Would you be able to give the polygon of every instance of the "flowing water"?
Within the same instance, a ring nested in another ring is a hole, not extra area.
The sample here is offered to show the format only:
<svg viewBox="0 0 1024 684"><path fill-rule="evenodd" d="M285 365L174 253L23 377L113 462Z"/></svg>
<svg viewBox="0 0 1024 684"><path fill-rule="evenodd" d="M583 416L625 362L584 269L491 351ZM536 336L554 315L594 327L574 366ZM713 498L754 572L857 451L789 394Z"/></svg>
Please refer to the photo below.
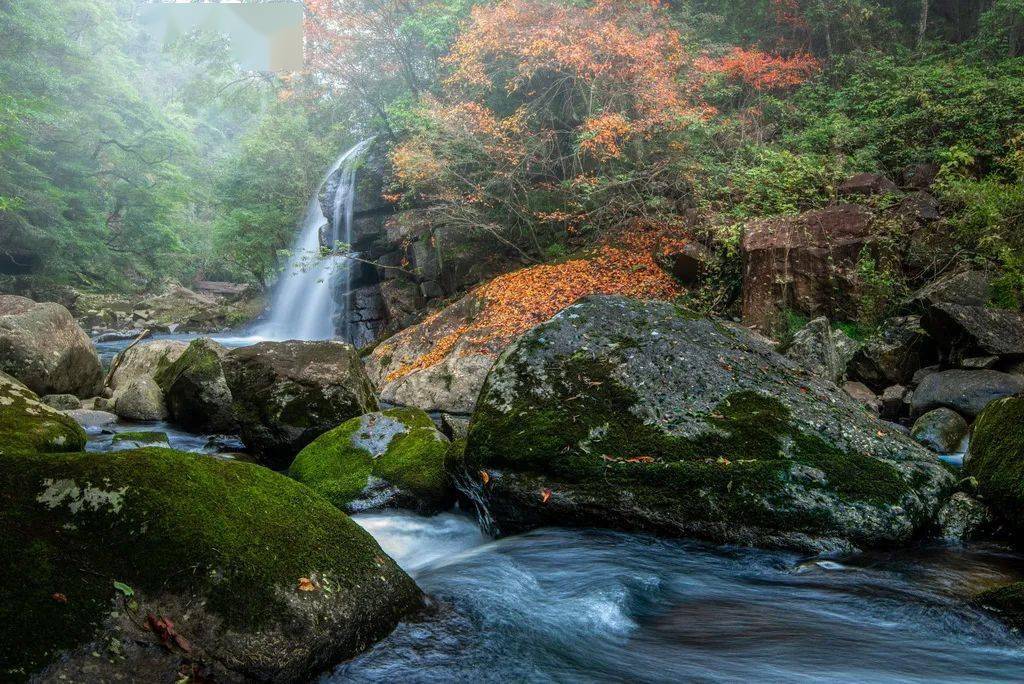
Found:
<svg viewBox="0 0 1024 684"><path fill-rule="evenodd" d="M322 684L349 682L688 681L988 682L1021 680L1024 675L1024 649L1020 637L964 601L973 591L1019 578L1024 572L1024 558L991 547L929 547L824 560L788 553L717 547L644 535L592 530L546 529L494 541L483 536L473 519L449 513L430 518L388 512L354 516L434 599L436 606L418 621L406 623L366 653L323 677Z"/></svg>
<svg viewBox="0 0 1024 684"><path fill-rule="evenodd" d="M334 295L336 275L347 278L349 259L345 256L334 255L322 256L320 233L329 222L323 212L319 199L320 185L310 199L288 264L277 283L265 322L251 331L251 340L324 340L335 338L334 320L337 306ZM341 172L340 180L334 197L331 245L350 244L356 166L372 139L359 143L341 155L324 177L324 184L336 173ZM340 318L347 320L343 310Z"/></svg>

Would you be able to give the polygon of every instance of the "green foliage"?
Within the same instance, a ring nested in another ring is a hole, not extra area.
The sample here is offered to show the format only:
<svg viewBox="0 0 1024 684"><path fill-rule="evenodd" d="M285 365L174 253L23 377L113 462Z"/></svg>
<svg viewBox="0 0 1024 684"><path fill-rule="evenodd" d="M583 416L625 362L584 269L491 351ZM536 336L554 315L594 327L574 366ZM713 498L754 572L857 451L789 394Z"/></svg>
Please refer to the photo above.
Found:
<svg viewBox="0 0 1024 684"><path fill-rule="evenodd" d="M835 188L842 179L842 168L832 160L820 155L795 153L771 148L761 148L753 151L751 162L738 168L732 177L731 212L739 217L767 216L779 214L795 213L824 205L834 196Z"/></svg>

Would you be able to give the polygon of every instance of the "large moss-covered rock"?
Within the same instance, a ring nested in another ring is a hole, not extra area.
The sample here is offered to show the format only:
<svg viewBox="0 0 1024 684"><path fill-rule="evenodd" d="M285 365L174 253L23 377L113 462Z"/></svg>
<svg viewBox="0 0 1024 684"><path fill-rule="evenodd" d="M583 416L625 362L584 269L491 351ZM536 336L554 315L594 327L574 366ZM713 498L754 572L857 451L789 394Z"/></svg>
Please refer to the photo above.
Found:
<svg viewBox="0 0 1024 684"><path fill-rule="evenodd" d="M85 433L74 419L55 409L42 403L31 390L10 376L0 371L0 458L14 454L29 452L49 452L76 451L84 448L87 438Z"/></svg>
<svg viewBox="0 0 1024 684"><path fill-rule="evenodd" d="M173 420L187 429L198 431L227 432L234 430L236 426L232 408L232 398L221 363L228 351L221 345L207 338L201 338L191 342L187 349L171 364L161 366L154 377L163 393L168 412Z"/></svg>
<svg viewBox="0 0 1024 684"><path fill-rule="evenodd" d="M107 386L115 391L140 377L152 377L161 369L171 364L179 358L189 346L187 342L176 340L154 340L129 347L118 354L111 363L107 379Z"/></svg>
<svg viewBox="0 0 1024 684"><path fill-rule="evenodd" d="M447 438L437 430L429 416L419 409L397 408L350 419L337 428L319 437L299 453L289 470L291 476L314 489L341 509L359 510L391 504L410 506L435 512L453 499L453 487L444 469L444 458L449 445Z"/></svg>
<svg viewBox="0 0 1024 684"><path fill-rule="evenodd" d="M965 459L965 467L968 473L977 479L979 492L995 513L1007 522L1019 534L1024 535L1024 394L994 400L988 405L975 421L968 453Z"/></svg>
<svg viewBox="0 0 1024 684"><path fill-rule="evenodd" d="M19 552L3 554L0 564L0 680L21 680L46 668L44 679L75 681L176 681L182 664L192 662L200 672L209 666L216 681L302 681L334 662L355 655L382 636L419 603L420 594L413 581L386 556L371 536L320 496L288 478L258 466L160 449L101 454L26 455L6 459L0 472L0 539ZM160 629L169 622L178 638Z"/></svg>
<svg viewBox="0 0 1024 684"><path fill-rule="evenodd" d="M524 335L501 356L488 377L470 428L464 463L468 476L483 484L481 496L503 531L545 524L577 524L648 530L754 545L830 550L905 542L936 514L941 495L953 485L954 475L936 457L893 428L873 418L830 383L798 374L797 367L748 330L711 319L693 319L667 303L639 302L617 297L593 297L582 301Z"/></svg>
<svg viewBox="0 0 1024 684"><path fill-rule="evenodd" d="M351 345L338 342L291 342L267 342L233 350L226 357L224 367L240 427L240 438L263 463L279 469L287 468L299 451L319 436L352 418L378 409L373 386L363 369L358 353Z"/></svg>
<svg viewBox="0 0 1024 684"><path fill-rule="evenodd" d="M65 307L55 303L37 303L26 298L10 295L0 295L0 371L6 372L40 395L69 393L81 397L96 396L102 382L102 371L98 357L90 340Z"/></svg>

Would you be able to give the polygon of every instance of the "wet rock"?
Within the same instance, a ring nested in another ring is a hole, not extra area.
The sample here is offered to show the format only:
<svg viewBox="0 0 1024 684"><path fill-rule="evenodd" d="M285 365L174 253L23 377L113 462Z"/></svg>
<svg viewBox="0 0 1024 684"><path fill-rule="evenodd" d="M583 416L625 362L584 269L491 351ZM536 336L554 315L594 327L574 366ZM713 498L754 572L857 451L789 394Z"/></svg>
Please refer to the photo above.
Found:
<svg viewBox="0 0 1024 684"><path fill-rule="evenodd" d="M308 682L326 667L360 653L421 605L421 594L411 579L388 558L369 534L317 494L286 477L258 466L156 448L106 453L26 455L5 459L0 475L0 538L20 551L0 556L0 577L19 579L0 583L0 598L6 619L0 622L3 671L50 681L179 681L181 672L201 672L208 681ZM160 625L166 626L166 646L159 637Z"/></svg>
<svg viewBox="0 0 1024 684"><path fill-rule="evenodd" d="M49 452L76 451L84 448L87 438L85 433L75 421L63 413L41 402L36 394L14 378L0 371L0 461L9 456L26 452Z"/></svg>
<svg viewBox="0 0 1024 684"><path fill-rule="evenodd" d="M480 497L504 533L544 525L577 525L640 529L749 545L835 550L904 542L931 520L955 477L929 452L863 410L827 381L796 376L794 364L746 329L717 320L688 318L670 304L602 296L587 298L521 336L501 356L489 374L472 420L461 472L466 481L478 483Z"/></svg>
<svg viewBox="0 0 1024 684"><path fill-rule="evenodd" d="M113 359L107 378L107 386L114 391L141 376L153 377L160 369L170 365L178 359L189 345L188 342L176 340L156 340L138 344L122 351Z"/></svg>
<svg viewBox="0 0 1024 684"><path fill-rule="evenodd" d="M998 618L1009 626L1019 630L1024 628L1024 582L1018 582L1006 586L988 590L980 593L973 598L972 603L991 612Z"/></svg>
<svg viewBox="0 0 1024 684"><path fill-rule="evenodd" d="M163 366L156 372L154 379L162 392L169 416L177 423L189 430L200 432L232 432L237 426L233 412L232 395L224 374L223 361L228 351L221 345L207 338L193 340L183 353L172 363Z"/></svg>
<svg viewBox="0 0 1024 684"><path fill-rule="evenodd" d="M888 387L884 390L880 398L880 413L881 417L887 420L896 420L900 418L903 412L905 405L905 399L908 392L907 388L901 385L896 385Z"/></svg>
<svg viewBox="0 0 1024 684"><path fill-rule="evenodd" d="M1007 522L1018 536L1024 534L1024 489L1021 485L1024 480L1024 394L998 399L989 404L975 421L968 453L964 461L966 472L977 479L979 493L999 518Z"/></svg>
<svg viewBox="0 0 1024 684"><path fill-rule="evenodd" d="M998 364L1000 359L996 356L985 356L983 357L972 357L963 359L960 363L961 368L969 370L985 370L994 369Z"/></svg>
<svg viewBox="0 0 1024 684"><path fill-rule="evenodd" d="M872 240L871 228L872 214L865 208L855 205L838 205L799 215L752 221L745 226L741 247L743 262L742 318L745 324L769 331L777 324L783 312L789 310L813 317L825 315L834 317L852 301L857 289L856 265L864 246Z"/></svg>
<svg viewBox="0 0 1024 684"><path fill-rule="evenodd" d="M968 306L946 303L939 303L932 306L923 318L923 325L937 341L948 365L962 365L963 360L973 357L990 356L1019 358L1024 356L1024 316L1021 312L991 308L983 306Z"/></svg>
<svg viewBox="0 0 1024 684"><path fill-rule="evenodd" d="M315 439L349 419L378 409L373 386L363 369L359 355L351 345L338 342L266 342L233 350L225 357L224 370L233 399L242 440L264 464L278 468L288 468L296 454Z"/></svg>
<svg viewBox="0 0 1024 684"><path fill-rule="evenodd" d="M820 317L811 321L795 334L792 342L786 351L785 355L816 376L838 383L844 381L847 366L861 345L841 330L833 330L827 317Z"/></svg>
<svg viewBox="0 0 1024 684"><path fill-rule="evenodd" d="M842 384L842 389L847 395L874 414L881 414L881 402L878 396L868 387L862 383L854 381L848 381Z"/></svg>
<svg viewBox="0 0 1024 684"><path fill-rule="evenodd" d="M969 427L966 421L956 412L948 408L938 408L929 411L918 418L911 429L911 436L920 444L939 454L952 454L961 452L964 441L968 434Z"/></svg>
<svg viewBox="0 0 1024 684"><path fill-rule="evenodd" d="M921 318L917 316L903 316L885 320L877 332L860 347L848 366L849 376L879 390L893 384L908 384L916 371L933 360L935 354L933 342L921 325Z"/></svg>
<svg viewBox="0 0 1024 684"><path fill-rule="evenodd" d="M59 410L70 410L82 408L82 400L72 394L58 394L43 396L40 401L50 407Z"/></svg>
<svg viewBox="0 0 1024 684"><path fill-rule="evenodd" d="M98 394L102 381L102 372L99 360L91 341L64 306L53 303L37 303L27 298L9 295L0 295L0 370L10 374L38 394L73 394L79 397L89 397Z"/></svg>
<svg viewBox="0 0 1024 684"><path fill-rule="evenodd" d="M128 330L112 331L101 334L95 337L94 343L102 343L126 340L132 340L145 335L150 331L139 328L134 328Z"/></svg>
<svg viewBox="0 0 1024 684"><path fill-rule="evenodd" d="M940 509L936 520L942 538L947 541L959 543L967 542L979 538L992 523L992 516L985 506L964 492L956 492Z"/></svg>
<svg viewBox="0 0 1024 684"><path fill-rule="evenodd" d="M113 412L122 418L130 420L145 421L163 420L169 415L161 389L153 378L146 376L141 376L134 379L125 386L118 390L113 400Z"/></svg>
<svg viewBox="0 0 1024 684"><path fill-rule="evenodd" d="M75 409L61 412L72 419L84 428L89 429L104 428L117 422L118 416L112 413L101 410Z"/></svg>
<svg viewBox="0 0 1024 684"><path fill-rule="evenodd" d="M437 512L454 501L454 487L444 469L444 458L448 448L448 439L436 429L429 416L419 409L396 408L351 419L319 437L301 451L289 468L289 475L321 494L339 508L350 512L395 505L418 509L423 512Z"/></svg>
<svg viewBox="0 0 1024 684"><path fill-rule="evenodd" d="M112 443L115 450L132 449L157 446L169 447L170 441L169 437L165 432L151 431L127 431L115 434L112 439Z"/></svg>
<svg viewBox="0 0 1024 684"><path fill-rule="evenodd" d="M930 375L923 380L914 392L912 407L913 415L920 415L937 407L947 407L968 418L972 418L980 414L988 403L998 398L1024 391L1024 377L1011 375L995 371L948 370Z"/></svg>
<svg viewBox="0 0 1024 684"><path fill-rule="evenodd" d="M883 175L872 173L857 173L839 185L837 191L840 196L862 196L881 195L899 193L899 188L895 183Z"/></svg>

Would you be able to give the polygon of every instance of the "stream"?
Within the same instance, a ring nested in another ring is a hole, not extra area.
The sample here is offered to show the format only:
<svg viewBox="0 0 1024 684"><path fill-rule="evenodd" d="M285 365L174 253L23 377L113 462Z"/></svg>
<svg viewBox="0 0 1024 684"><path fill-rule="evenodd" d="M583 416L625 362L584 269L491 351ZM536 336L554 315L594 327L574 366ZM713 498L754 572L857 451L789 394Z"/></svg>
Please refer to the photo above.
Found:
<svg viewBox="0 0 1024 684"><path fill-rule="evenodd" d="M485 536L472 518L457 511L426 517L396 510L353 516L431 597L432 607L416 621L405 622L369 651L323 675L320 684L351 682L669 681L1008 682L1024 678L1024 641L990 616L969 606L965 599L980 590L1024 578L1024 555L987 545L955 546L932 545L824 559L783 552L712 546L701 543L600 530L547 528L498 540ZM187 433L162 422L137 424L123 421L90 433L90 451L115 449L112 432L154 429L168 434L172 448L230 458L244 458L241 444L232 438ZM128 343L121 341L100 352L108 357ZM240 347L243 338L225 338L221 342Z"/></svg>

